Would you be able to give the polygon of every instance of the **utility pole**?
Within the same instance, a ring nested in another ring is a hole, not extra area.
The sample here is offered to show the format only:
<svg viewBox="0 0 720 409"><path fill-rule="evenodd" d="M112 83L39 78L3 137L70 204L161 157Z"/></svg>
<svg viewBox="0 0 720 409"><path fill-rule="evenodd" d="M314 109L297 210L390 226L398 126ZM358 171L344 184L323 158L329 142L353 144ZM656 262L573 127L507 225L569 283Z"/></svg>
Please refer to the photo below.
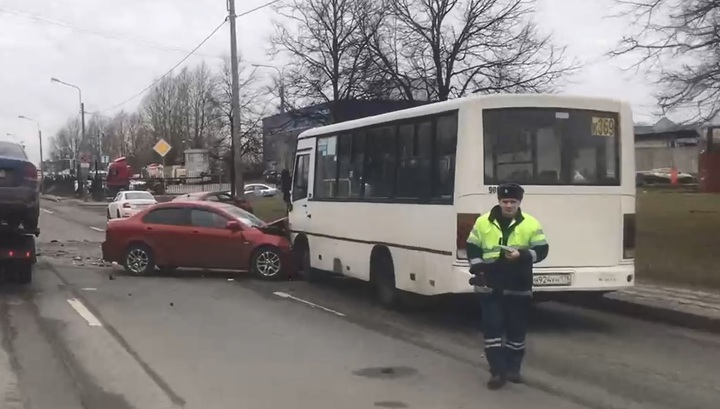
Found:
<svg viewBox="0 0 720 409"><path fill-rule="evenodd" d="M244 193L243 170L241 153L241 143L240 138L241 132L240 123L239 83L238 62L237 42L236 33L236 21L235 0L228 0L228 8L230 24L231 44L231 57L232 91L231 105L232 115L231 138L231 145L234 174L233 186L234 194L240 198L244 198Z"/></svg>
<svg viewBox="0 0 720 409"><path fill-rule="evenodd" d="M84 102L81 102L81 138L80 142L81 144L85 142L86 133L85 132L85 117Z"/></svg>

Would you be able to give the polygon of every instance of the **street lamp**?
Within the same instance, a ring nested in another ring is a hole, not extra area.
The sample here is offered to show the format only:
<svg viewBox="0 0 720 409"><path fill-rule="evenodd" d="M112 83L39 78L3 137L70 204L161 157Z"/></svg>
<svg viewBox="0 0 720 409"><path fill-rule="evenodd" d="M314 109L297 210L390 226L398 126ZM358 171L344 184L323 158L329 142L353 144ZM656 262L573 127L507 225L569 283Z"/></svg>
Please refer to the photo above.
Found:
<svg viewBox="0 0 720 409"><path fill-rule="evenodd" d="M76 89L79 93L80 110L81 118L81 142L85 140L85 121L84 114L85 116L84 104L82 100L82 92L79 87L69 83L65 82L53 77L50 82L53 82L68 86ZM75 163L77 146L73 146L73 164Z"/></svg>
<svg viewBox="0 0 720 409"><path fill-rule="evenodd" d="M12 138L18 142L23 148L23 149L25 148L25 144L24 143L17 135L10 133L6 133L6 135Z"/></svg>
<svg viewBox="0 0 720 409"><path fill-rule="evenodd" d="M19 115L18 118L30 121L36 123L38 131L39 148L40 162L39 166L42 177L40 183L40 189L43 193L44 183L43 184L45 172L44 171L43 146L41 128L39 121L29 117L23 115Z"/></svg>
<svg viewBox="0 0 720 409"><path fill-rule="evenodd" d="M259 68L261 67L266 68L270 68L276 70L278 73L279 82L280 104L280 113L285 113L285 100L284 79L284 75L282 71L278 68L274 66L270 65L262 64L251 64L251 66Z"/></svg>

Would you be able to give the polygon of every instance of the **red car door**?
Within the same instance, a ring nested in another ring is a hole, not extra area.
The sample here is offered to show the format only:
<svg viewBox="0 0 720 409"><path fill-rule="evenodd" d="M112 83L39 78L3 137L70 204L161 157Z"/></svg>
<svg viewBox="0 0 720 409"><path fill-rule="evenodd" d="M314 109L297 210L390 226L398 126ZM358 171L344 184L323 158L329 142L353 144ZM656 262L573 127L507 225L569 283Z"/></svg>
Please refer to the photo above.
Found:
<svg viewBox="0 0 720 409"><path fill-rule="evenodd" d="M193 208L190 212L193 238L191 239L199 255L197 259L199 265L195 266L199 268L220 269L240 269L244 268L238 261L238 255L242 250L243 246L242 233L238 231L232 231L227 228L227 222L231 220L220 212L209 208Z"/></svg>
<svg viewBox="0 0 720 409"><path fill-rule="evenodd" d="M185 207L162 207L150 211L142 218L141 234L150 247L154 254L156 264L160 266L188 267L192 260L192 251L186 239L190 230L189 209Z"/></svg>

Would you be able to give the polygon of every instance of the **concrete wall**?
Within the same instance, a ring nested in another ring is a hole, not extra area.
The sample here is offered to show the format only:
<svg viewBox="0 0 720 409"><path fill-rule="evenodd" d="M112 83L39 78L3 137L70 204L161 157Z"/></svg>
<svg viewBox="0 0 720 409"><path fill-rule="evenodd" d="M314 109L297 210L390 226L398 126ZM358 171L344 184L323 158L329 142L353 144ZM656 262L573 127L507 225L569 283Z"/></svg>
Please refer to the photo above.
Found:
<svg viewBox="0 0 720 409"><path fill-rule="evenodd" d="M691 146L671 148L665 147L644 147L640 146L635 148L636 156L636 170L641 171L650 170L656 168L666 168L675 165L679 171L688 173L697 174L698 170L698 158L701 147L695 146Z"/></svg>

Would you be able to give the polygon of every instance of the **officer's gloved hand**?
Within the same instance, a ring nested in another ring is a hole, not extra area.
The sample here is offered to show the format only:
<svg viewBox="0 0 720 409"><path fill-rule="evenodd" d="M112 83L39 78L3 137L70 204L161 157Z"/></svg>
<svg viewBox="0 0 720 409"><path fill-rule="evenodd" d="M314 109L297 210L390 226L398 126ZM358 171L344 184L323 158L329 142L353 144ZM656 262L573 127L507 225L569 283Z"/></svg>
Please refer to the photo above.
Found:
<svg viewBox="0 0 720 409"><path fill-rule="evenodd" d="M469 280L469 284L475 286L481 287L485 287L486 286L486 282L485 277L483 273L481 273L471 277Z"/></svg>
<svg viewBox="0 0 720 409"><path fill-rule="evenodd" d="M471 264L470 269L471 270L469 270L471 274L476 275L481 274L485 272L486 264L484 263L477 263L475 264Z"/></svg>

